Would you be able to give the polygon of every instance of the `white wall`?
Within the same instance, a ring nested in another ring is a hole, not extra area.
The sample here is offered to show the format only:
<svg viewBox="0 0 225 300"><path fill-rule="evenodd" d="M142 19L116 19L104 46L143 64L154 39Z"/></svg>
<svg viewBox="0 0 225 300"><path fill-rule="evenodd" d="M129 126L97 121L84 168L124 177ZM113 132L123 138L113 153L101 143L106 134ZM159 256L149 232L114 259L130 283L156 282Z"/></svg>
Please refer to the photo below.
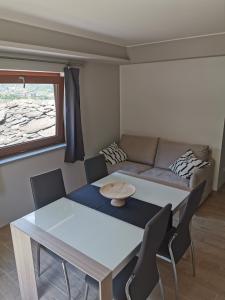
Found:
<svg viewBox="0 0 225 300"><path fill-rule="evenodd" d="M209 58L192 59L150 63L121 66L120 73L121 95L121 133L133 133L145 135L156 136L178 141L203 144L207 144L213 149L213 156L217 161L215 176L214 189L217 185L220 156L222 141L225 112L225 57L213 57Z"/></svg>
<svg viewBox="0 0 225 300"><path fill-rule="evenodd" d="M102 146L106 146L113 141L119 139L120 123L120 98L119 75L119 66L115 66L107 64L88 63L81 70L81 98L83 101L81 104L82 115L86 156L89 156L99 151Z"/></svg>
<svg viewBox="0 0 225 300"><path fill-rule="evenodd" d="M119 99L119 67L114 65L104 64L86 63L81 69L81 107L85 149L87 156L93 155L103 146L119 138L119 122L120 118L119 113L120 108ZM33 202L30 185L29 178L36 174L43 173L56 168L62 168L66 187L68 192L85 183L83 164L79 162L72 164L64 164L64 150L58 150L56 151L44 154L5 165L0 166L0 226L1 226L32 211L33 207Z"/></svg>
<svg viewBox="0 0 225 300"><path fill-rule="evenodd" d="M225 182L225 121L224 121L223 138L222 146L221 151L220 163L219 174L218 187L221 187Z"/></svg>

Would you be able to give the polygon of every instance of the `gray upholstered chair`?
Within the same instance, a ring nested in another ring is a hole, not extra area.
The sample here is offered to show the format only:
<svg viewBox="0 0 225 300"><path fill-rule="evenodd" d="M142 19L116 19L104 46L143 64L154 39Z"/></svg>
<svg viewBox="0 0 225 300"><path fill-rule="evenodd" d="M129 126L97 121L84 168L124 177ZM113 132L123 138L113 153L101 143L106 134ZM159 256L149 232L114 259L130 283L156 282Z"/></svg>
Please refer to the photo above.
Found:
<svg viewBox="0 0 225 300"><path fill-rule="evenodd" d="M169 203L167 206L160 210L158 214L151 219L147 224L145 228L143 240L138 258L136 257L131 260L128 264L113 280L113 299L118 300L146 300L151 293L155 286L159 283L160 285L162 295L162 299L164 299L164 292L157 266L156 259L156 253L165 235L168 225L172 207ZM85 278L86 282L85 300L88 298L88 294L89 286L98 289L98 282L89 276L87 274Z"/></svg>
<svg viewBox="0 0 225 300"><path fill-rule="evenodd" d="M187 201L187 203L182 215L180 218L180 221L177 227L172 227L170 231L168 232L159 249L157 256L168 262L172 264L175 283L176 300L178 297L178 280L176 268L176 265L190 246L191 252L192 264L193 272L193 276L195 276L195 266L194 247L193 242L191 238L191 220L199 205L203 194L206 182L204 181L191 192Z"/></svg>
<svg viewBox="0 0 225 300"><path fill-rule="evenodd" d="M32 177L30 179L32 190L35 205L35 209L38 209L55 201L58 199L66 196L66 193L62 173L61 169L57 169L46 173ZM43 246L37 243L37 266L38 276L40 276L40 252L41 248L48 252L51 255L58 260L60 260L62 265L64 275L69 299L71 298L71 294L67 270L66 266L66 262L61 258Z"/></svg>
<svg viewBox="0 0 225 300"><path fill-rule="evenodd" d="M108 175L107 165L106 164L105 159L103 154L101 154L96 156L85 160L84 164L86 175L87 183L90 184Z"/></svg>

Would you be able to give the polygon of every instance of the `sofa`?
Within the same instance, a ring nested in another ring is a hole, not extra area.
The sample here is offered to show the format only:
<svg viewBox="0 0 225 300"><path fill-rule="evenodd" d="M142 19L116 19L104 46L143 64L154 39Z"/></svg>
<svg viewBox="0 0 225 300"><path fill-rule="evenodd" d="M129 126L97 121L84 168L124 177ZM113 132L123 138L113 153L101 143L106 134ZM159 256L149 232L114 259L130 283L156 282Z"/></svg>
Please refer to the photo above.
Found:
<svg viewBox="0 0 225 300"><path fill-rule="evenodd" d="M212 191L212 187L215 163L211 156L211 152L208 146L204 145L191 144L172 141L161 138L131 135L123 134L119 143L119 147L127 154L127 160L123 162L113 165L107 164L109 173L121 170L124 173L139 177L148 180L186 190L192 190L200 183L206 179L206 187L202 199L202 203ZM192 150L197 158L210 162L208 165L194 172L190 179L183 178L173 173L169 168L172 163L189 149Z"/></svg>

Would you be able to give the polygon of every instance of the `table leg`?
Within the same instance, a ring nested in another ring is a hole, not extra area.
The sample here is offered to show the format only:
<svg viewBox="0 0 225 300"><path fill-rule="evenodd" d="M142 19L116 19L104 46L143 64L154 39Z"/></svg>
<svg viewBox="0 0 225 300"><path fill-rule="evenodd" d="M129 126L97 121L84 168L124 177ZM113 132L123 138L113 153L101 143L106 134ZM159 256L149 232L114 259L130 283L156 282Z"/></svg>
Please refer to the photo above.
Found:
<svg viewBox="0 0 225 300"><path fill-rule="evenodd" d="M38 300L38 296L37 289L34 267L32 251L31 244L31 238L26 234L17 228L13 225L11 225L11 230L14 250L16 263L19 282L21 295L22 300Z"/></svg>
<svg viewBox="0 0 225 300"><path fill-rule="evenodd" d="M112 290L112 273L110 273L103 281L99 282L99 292L100 300L111 300L113 299Z"/></svg>

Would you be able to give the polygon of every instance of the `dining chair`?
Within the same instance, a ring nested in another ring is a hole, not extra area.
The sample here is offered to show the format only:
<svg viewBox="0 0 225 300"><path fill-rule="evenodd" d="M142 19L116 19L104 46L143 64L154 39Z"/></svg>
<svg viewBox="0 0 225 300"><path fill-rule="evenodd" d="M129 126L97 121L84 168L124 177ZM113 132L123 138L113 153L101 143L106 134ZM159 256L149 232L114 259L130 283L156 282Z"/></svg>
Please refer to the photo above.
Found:
<svg viewBox="0 0 225 300"><path fill-rule="evenodd" d="M65 188L61 169L58 169L39 175L30 178L31 185L33 196L35 207L36 210L55 201L58 199L66 196L66 192ZM52 256L61 262L68 294L68 297L70 300L71 296L70 288L66 263L64 260L42 245L37 243L37 268L38 278L40 275L40 250L42 249L49 253Z"/></svg>
<svg viewBox="0 0 225 300"><path fill-rule="evenodd" d="M166 235L158 251L157 256L158 257L172 264L173 271L175 284L175 294L176 300L178 300L178 278L177 274L176 265L184 255L189 247L191 251L192 267L193 271L193 275L194 277L196 272L195 269L195 259L194 246L193 242L191 238L191 222L192 218L196 211L200 203L205 186L206 182L204 181L191 192L189 196L184 210L182 215L181 215L179 223L177 227L172 227L170 231Z"/></svg>
<svg viewBox="0 0 225 300"><path fill-rule="evenodd" d="M172 205L170 204L161 209L157 215L156 215L146 224L144 232L143 239L138 257L134 257L126 266L115 278L113 281L113 299L118 300L146 300L151 293L155 286L159 283L161 292L162 299L164 300L164 291L157 265L156 258L156 254L166 232L171 214ZM98 282L86 274L85 281L86 281L85 300L89 299L88 298L89 287L91 286L96 289L98 289Z"/></svg>
<svg viewBox="0 0 225 300"><path fill-rule="evenodd" d="M90 184L108 175L107 164L106 166L105 158L103 154L101 154L96 156L85 160L84 163L85 170L86 174L87 183Z"/></svg>

